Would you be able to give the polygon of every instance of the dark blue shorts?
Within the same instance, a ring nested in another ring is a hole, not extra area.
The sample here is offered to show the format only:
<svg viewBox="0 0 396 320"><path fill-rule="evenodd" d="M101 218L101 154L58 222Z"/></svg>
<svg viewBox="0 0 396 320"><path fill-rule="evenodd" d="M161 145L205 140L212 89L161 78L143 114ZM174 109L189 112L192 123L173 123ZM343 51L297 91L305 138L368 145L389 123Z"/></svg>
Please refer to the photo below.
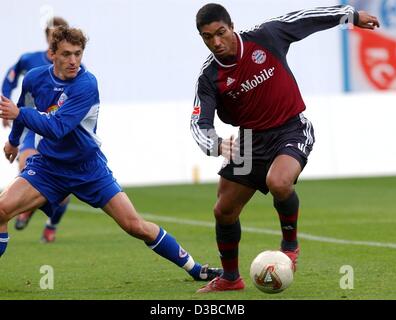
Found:
<svg viewBox="0 0 396 320"><path fill-rule="evenodd" d="M107 166L106 160L99 156L92 160L80 163L76 166L68 165L52 161L38 154L28 158L25 169L19 175L24 178L47 199L50 204L58 204L64 200L69 194L73 194L78 198L96 208L103 208L113 196L123 190L113 176L112 172Z"/></svg>
<svg viewBox="0 0 396 320"><path fill-rule="evenodd" d="M288 155L296 159L300 164L302 169L304 168L315 141L313 128L310 121L301 114L290 119L286 123L279 127L261 131L253 131L251 134L251 152L245 150L245 141L249 140L246 136L245 130L241 129L238 139L240 145L242 158L238 157L233 161L224 163L223 167L218 174L226 179L252 188L260 191L265 194L269 192L268 186L266 184L266 177L272 163L276 157L283 154ZM240 168L252 168L249 170L243 170ZM251 166L246 164L251 162Z"/></svg>

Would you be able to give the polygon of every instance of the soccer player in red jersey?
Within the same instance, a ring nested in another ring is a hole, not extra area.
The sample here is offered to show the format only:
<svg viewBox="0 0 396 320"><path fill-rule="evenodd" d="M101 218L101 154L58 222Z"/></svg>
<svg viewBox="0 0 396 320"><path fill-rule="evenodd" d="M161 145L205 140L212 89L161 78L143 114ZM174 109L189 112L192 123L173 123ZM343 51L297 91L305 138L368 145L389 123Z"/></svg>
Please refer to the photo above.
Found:
<svg viewBox="0 0 396 320"><path fill-rule="evenodd" d="M246 32L235 32L233 23L227 10L220 5L211 3L201 7L196 16L196 25L200 35L211 54L202 67L197 84L194 108L191 119L191 131L196 142L207 155L225 157L226 161L219 173L220 177L217 201L214 208L216 223L216 237L224 272L222 276L214 279L197 292L207 292L243 289L245 285L239 273L238 260L238 246L241 236L241 229L239 218L241 211L257 190L265 194L269 192L273 195L273 204L279 216L282 233L280 249L290 257L295 271L299 249L297 234L297 221L299 209L299 199L294 189L294 185L306 164L315 140L312 124L302 113L306 108L295 79L287 63L286 56L292 42L301 40L313 33L331 28L341 24L350 23L357 27L371 29L379 26L378 19L363 11L357 12L353 7L340 5L293 12L277 18L271 19ZM240 128L238 139L223 139L217 135L213 124L215 111L223 122Z"/></svg>

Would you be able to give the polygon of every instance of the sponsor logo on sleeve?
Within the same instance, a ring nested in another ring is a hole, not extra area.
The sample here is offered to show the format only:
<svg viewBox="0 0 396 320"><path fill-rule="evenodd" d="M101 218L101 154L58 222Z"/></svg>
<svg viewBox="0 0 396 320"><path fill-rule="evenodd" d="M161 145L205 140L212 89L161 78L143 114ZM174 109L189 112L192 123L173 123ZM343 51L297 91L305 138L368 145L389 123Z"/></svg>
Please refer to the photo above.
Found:
<svg viewBox="0 0 396 320"><path fill-rule="evenodd" d="M201 113L201 107L199 106L195 106L192 113L192 119L194 120L198 120Z"/></svg>

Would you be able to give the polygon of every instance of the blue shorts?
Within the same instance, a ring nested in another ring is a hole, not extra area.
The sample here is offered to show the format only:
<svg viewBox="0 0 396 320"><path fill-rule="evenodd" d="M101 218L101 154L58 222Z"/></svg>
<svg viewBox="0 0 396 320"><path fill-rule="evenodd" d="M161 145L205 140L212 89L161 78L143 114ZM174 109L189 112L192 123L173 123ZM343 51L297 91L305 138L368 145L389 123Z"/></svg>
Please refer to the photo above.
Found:
<svg viewBox="0 0 396 320"><path fill-rule="evenodd" d="M73 194L78 198L96 208L103 208L113 196L122 191L122 189L113 176L112 172L107 166L106 159L99 156L94 159L73 166L57 162L52 161L37 153L28 159L25 167L19 175L25 179L47 199L50 204L56 205L63 201L69 194Z"/></svg>
<svg viewBox="0 0 396 320"><path fill-rule="evenodd" d="M26 128L25 127L22 137L22 142L19 146L19 151L20 153L28 149L37 149L38 139L39 138L41 137L32 131Z"/></svg>

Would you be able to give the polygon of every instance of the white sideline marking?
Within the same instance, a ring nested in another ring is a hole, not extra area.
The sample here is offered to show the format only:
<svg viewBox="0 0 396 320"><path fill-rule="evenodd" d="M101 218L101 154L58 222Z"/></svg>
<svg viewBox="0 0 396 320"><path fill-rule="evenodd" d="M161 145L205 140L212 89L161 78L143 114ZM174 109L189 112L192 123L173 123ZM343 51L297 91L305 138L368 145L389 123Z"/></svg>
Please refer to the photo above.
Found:
<svg viewBox="0 0 396 320"><path fill-rule="evenodd" d="M396 243L387 243L367 241L357 241L351 240L339 239L328 237L317 236L299 232L297 236L301 239L320 242L329 243L352 245L388 248L396 249ZM175 218L176 217L164 216L156 215L148 213L139 213L146 219L156 221L167 222L185 225L199 226L203 227L214 228L214 223L195 220ZM280 236L282 232L274 230L265 228L246 227L242 227L242 231L251 233L255 233ZM103 211L90 207L79 205L70 204L69 207L71 209L77 210L85 212L93 212L98 213Z"/></svg>

